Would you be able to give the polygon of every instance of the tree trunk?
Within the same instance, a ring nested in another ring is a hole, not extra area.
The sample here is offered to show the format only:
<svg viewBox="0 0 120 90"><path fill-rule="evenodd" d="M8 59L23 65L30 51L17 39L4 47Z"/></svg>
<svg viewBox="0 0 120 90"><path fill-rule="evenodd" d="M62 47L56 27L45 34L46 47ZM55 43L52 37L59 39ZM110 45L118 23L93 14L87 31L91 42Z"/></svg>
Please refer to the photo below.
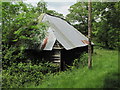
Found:
<svg viewBox="0 0 120 90"><path fill-rule="evenodd" d="M91 21L92 17L91 10L92 9L91 6L91 0L89 0L88 3L88 38L89 42L88 47L88 68L92 68L92 51L91 40L91 36L92 28L91 23L92 19Z"/></svg>

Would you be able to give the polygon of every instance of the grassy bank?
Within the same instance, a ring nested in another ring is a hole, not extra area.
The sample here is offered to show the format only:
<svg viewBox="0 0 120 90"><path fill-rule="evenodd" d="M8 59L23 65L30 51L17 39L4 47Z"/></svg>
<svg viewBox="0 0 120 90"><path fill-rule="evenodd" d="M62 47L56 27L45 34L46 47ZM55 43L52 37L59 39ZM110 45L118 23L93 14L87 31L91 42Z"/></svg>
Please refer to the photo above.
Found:
<svg viewBox="0 0 120 90"><path fill-rule="evenodd" d="M42 84L36 87L32 86L29 88L99 88L114 87L118 87L118 84L120 81L118 81L118 74L119 76L118 69L118 51L110 50L100 49L96 49L94 50L93 59L93 68L90 70L88 70L87 66L83 68L76 69L70 70L63 72L61 72L57 75L51 75L47 78L43 82Z"/></svg>

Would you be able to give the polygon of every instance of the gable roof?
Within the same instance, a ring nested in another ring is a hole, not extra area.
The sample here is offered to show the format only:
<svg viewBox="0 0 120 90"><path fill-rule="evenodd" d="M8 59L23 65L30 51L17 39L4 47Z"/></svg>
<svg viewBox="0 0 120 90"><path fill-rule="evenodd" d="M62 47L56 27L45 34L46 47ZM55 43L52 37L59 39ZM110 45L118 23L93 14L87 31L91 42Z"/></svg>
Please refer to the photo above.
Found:
<svg viewBox="0 0 120 90"><path fill-rule="evenodd" d="M67 50L68 50L78 47L82 47L88 45L88 38L86 37L71 25L69 23L62 19L57 17L46 14L43 14L41 19L41 16L40 18L42 22L46 22L46 21L50 23L48 24L50 24L48 29L47 32L47 36L44 40L42 46L39 48L43 48L43 50L52 50L52 49L54 45L56 40ZM43 46L45 47L42 47Z"/></svg>

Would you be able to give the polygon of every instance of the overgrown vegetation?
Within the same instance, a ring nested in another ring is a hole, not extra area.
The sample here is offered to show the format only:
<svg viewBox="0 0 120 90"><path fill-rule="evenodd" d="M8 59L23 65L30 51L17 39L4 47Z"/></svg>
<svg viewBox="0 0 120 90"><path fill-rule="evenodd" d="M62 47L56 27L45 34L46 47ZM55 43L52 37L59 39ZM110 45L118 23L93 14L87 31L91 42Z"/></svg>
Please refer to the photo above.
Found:
<svg viewBox="0 0 120 90"><path fill-rule="evenodd" d="M30 63L18 63L20 64L13 63L12 66L9 67L9 68L2 71L2 76L3 74L2 80L2 84L3 82L2 87L5 88L21 88L26 87L31 85L31 84L36 86L41 84L42 82L42 80L44 80L46 74L49 73L53 73L57 72L59 68L55 65L51 63L41 63L38 65L33 65Z"/></svg>
<svg viewBox="0 0 120 90"><path fill-rule="evenodd" d="M48 25L45 23L38 23L38 16L42 13L48 13L63 18L63 15L56 12L56 11L52 10L48 10L46 7L46 3L41 1L37 3L39 4L35 7L29 4L26 4L22 2L16 3L6 2L2 2L2 58L3 76L2 74L3 81L2 83L4 88L16 88L29 87L31 86L36 87L37 85L41 85L37 87L45 87L49 88L53 87L58 88L56 87L63 88L89 88L93 87L97 88L110 87L118 87L119 82L117 78L119 74L117 71L118 67L117 55L117 51L111 50L99 49L95 49L95 51L93 55L93 66L92 70L88 70L86 66L87 64L87 54L85 53L79 58L74 60L73 66L69 66L71 67L71 69L64 72L59 72L55 75L54 75L57 70L58 72L58 67L55 65L51 63L45 62L43 63L38 60L36 60L40 62L35 62L36 57L32 60L26 56L25 51L27 49L35 49L38 47L45 36ZM120 9L120 2L116 2L112 3L93 3L93 17L94 15L93 22L93 39L98 45L109 48L116 49L119 45L118 37L120 21L120 15L119 17ZM86 35L87 33L87 4L85 3L78 2L70 7L70 10L69 8L70 14L66 15L66 20L73 24L75 28L76 28L84 34ZM78 24L75 23L78 22ZM92 83L87 83L90 82Z"/></svg>
<svg viewBox="0 0 120 90"><path fill-rule="evenodd" d="M50 63L42 63L40 62L41 60L36 64L35 62L34 64L36 57L34 60L30 60L32 59L28 57L27 58L25 50L29 49L33 49L36 50L39 46L46 34L46 30L48 27L47 23L38 22L38 17L40 14L48 11L46 7L46 3L44 2L38 2L37 7L33 7L32 5L23 3L23 2L14 3L10 2L2 2L2 58L3 76L3 83L2 87L9 88L14 88L23 87L28 84L30 83L34 83L34 85L36 85L40 84L45 74L53 72L56 72L58 69L58 67Z"/></svg>
<svg viewBox="0 0 120 90"><path fill-rule="evenodd" d="M85 52L83 52L80 56L79 58L75 59L72 66L70 66L71 69L76 68L81 68L87 65L88 61L88 54Z"/></svg>
<svg viewBox="0 0 120 90"><path fill-rule="evenodd" d="M55 75L51 75L47 78L46 78L42 84L42 85L37 86L36 88L120 88L120 79L118 78L120 74L118 71L118 51L102 49L95 49L93 55L93 67L90 71L86 65L85 67L76 69L76 68L63 72L61 72ZM35 86L33 86L29 88L35 88Z"/></svg>

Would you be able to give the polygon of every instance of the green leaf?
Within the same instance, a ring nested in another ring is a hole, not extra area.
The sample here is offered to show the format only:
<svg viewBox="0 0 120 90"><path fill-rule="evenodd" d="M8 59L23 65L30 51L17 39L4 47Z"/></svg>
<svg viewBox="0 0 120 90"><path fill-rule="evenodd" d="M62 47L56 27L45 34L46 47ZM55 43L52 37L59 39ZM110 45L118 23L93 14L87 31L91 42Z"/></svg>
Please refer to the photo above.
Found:
<svg viewBox="0 0 120 90"><path fill-rule="evenodd" d="M11 40L15 42L19 40L17 39L13 40Z"/></svg>

